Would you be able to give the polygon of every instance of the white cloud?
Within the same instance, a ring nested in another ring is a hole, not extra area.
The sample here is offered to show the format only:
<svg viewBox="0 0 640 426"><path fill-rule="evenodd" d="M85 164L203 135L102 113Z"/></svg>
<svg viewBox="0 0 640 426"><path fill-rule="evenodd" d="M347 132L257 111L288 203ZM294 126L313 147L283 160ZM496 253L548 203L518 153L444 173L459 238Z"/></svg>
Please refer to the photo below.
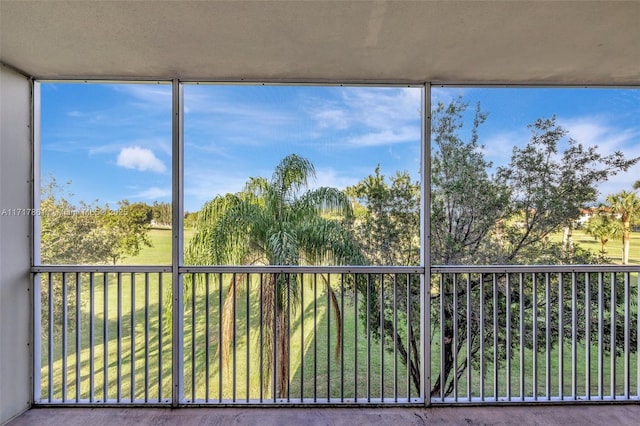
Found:
<svg viewBox="0 0 640 426"><path fill-rule="evenodd" d="M172 192L170 188L151 187L145 190L143 190L134 195L132 198L157 199L161 199L166 198L171 196Z"/></svg>
<svg viewBox="0 0 640 426"><path fill-rule="evenodd" d="M167 169L163 162L155 156L155 155L151 150L139 147L139 146L122 148L117 158L117 165L121 167L143 171L151 171L159 173L164 173Z"/></svg>
<svg viewBox="0 0 640 426"><path fill-rule="evenodd" d="M406 126L401 128L389 129L384 129L377 132L367 133L352 137L346 139L347 144L360 147L366 147L388 145L414 141L419 141L421 136L420 133L420 128Z"/></svg>

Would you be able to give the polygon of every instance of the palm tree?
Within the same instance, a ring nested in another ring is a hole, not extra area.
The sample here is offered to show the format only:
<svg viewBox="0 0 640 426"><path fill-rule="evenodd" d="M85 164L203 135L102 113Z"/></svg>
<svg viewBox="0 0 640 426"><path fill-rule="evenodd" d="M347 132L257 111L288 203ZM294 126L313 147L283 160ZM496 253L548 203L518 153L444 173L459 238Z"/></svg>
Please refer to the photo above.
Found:
<svg viewBox="0 0 640 426"><path fill-rule="evenodd" d="M623 227L622 235L623 247L622 264L627 264L629 258L631 222L640 216L640 199L636 191L621 191L621 192L608 196L607 201L610 205L614 213L618 214L622 223Z"/></svg>
<svg viewBox="0 0 640 426"><path fill-rule="evenodd" d="M326 218L329 214L347 218L352 214L351 205L344 193L334 188L323 187L312 190L307 190L309 179L315 177L314 166L306 159L293 154L284 158L277 166L270 181L264 178L250 178L242 192L232 195L219 196L206 204L198 215L194 235L185 253L187 262L193 264L297 265L312 264L363 264L363 259L357 244L347 229L339 221ZM289 336L286 320L300 298L302 279L296 274L273 274L262 275L262 323L265 334L263 349L263 388L268 388L270 372L275 371L276 391L280 398L287 397L289 382ZM223 329L231 330L234 307L230 296L224 302L222 317ZM336 315L338 330L336 338L339 343L342 330L337 299L325 278L326 287ZM249 288L242 273L229 283L228 297L242 286ZM223 332L222 350L223 359L228 360L231 332ZM274 343L277 363L273 361Z"/></svg>
<svg viewBox="0 0 640 426"><path fill-rule="evenodd" d="M601 209L598 213L589 219L589 221L585 224L584 229L585 233L597 239L601 244L601 252L604 256L606 253L606 245L610 238L618 238L622 233L622 227L620 222L616 220L605 209Z"/></svg>

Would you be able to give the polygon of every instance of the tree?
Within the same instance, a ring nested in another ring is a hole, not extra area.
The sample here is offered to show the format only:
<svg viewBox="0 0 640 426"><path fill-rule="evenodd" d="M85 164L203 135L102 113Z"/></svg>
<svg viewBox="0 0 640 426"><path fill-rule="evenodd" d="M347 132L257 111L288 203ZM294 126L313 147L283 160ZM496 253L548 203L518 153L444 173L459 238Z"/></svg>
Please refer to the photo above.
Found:
<svg viewBox="0 0 640 426"><path fill-rule="evenodd" d="M242 192L217 197L206 203L198 214L193 237L185 253L186 262L192 264L251 264L274 265L333 264L363 264L359 248L346 227L340 221L325 218L329 214L347 217L351 215L351 205L345 194L336 189L324 187L308 191L308 181L315 176L314 164L293 153L280 161L270 180L259 177L250 178ZM262 284L262 322L265 335L263 352L264 388L268 387L269 376L273 370L276 378L276 392L279 397L286 397L289 384L289 345L286 319L299 301L302 283L296 274L274 274L264 274ZM223 309L223 328L230 327L233 309L231 294L243 284L248 292L248 286L243 277L230 281ZM224 359L228 359L231 333L224 331L221 346ZM273 365L273 323L277 340L275 344L277 364ZM334 309L338 313L337 300L328 284L327 291L331 293ZM186 281L185 289L194 284ZM338 340L342 329L336 334Z"/></svg>
<svg viewBox="0 0 640 426"><path fill-rule="evenodd" d="M636 191L625 191L627 190L607 196L607 200L613 212L619 215L620 221L622 224L622 241L623 245L622 260L622 264L628 264L629 257L631 230L631 225L633 221L640 217L640 199Z"/></svg>
<svg viewBox="0 0 640 426"><path fill-rule="evenodd" d="M432 134L433 146L431 164L431 258L433 264L514 264L593 263L601 260L576 247L554 243L549 239L550 235L572 225L578 218L582 207L596 200L596 185L622 170L626 170L639 159L628 160L620 153L604 156L595 147L586 147L567 137L567 132L556 124L555 117L536 120L530 127L532 133L530 141L523 147L514 147L510 163L490 174L491 164L485 160L478 138L478 129L488 116L476 107L468 139L462 139L464 114L468 106L459 98L446 105L440 102L432 113ZM431 314L434 330L441 330L443 367L434 381L432 395L447 395L453 391L455 378L459 378L468 366L466 356L472 357L477 362L482 341L487 348L493 346L493 335L486 330L496 330L499 344L495 351L503 351L506 343L506 320L502 316L496 324L480 325L479 307L481 298L487 310L495 309L504 314L513 307L506 306L507 290L512 301L519 297L506 283L509 278L506 274L497 276L496 299L499 304L495 306L485 290L489 275L468 276L468 282L456 279L454 274L445 274L439 282L432 282L432 302L441 306L442 315L434 309ZM525 306L530 309L545 302L531 299L531 279L522 284L527 286ZM470 297L472 302L467 309L453 304L454 295L460 300ZM383 335L393 336L393 328L385 323ZM420 387L419 376L411 375L416 388ZM388 227L389 220L378 220L379 227ZM466 341L466 328L471 330L471 342ZM415 297L413 310L417 312L419 300ZM518 330L511 329L511 336L517 336ZM370 209L369 214L376 219L375 211ZM407 347L415 346L418 342L410 342Z"/></svg>
<svg viewBox="0 0 640 426"><path fill-rule="evenodd" d="M105 255L114 265L120 260L126 257L138 255L144 246L151 247L151 242L148 237L149 223L151 219L151 208L143 203L136 203L132 204L127 200L123 200L118 203L119 208L115 210L110 209L108 205L101 212L99 216L100 222L100 227L99 232L102 237L102 241L104 245Z"/></svg>
<svg viewBox="0 0 640 426"><path fill-rule="evenodd" d="M622 233L621 223L613 218L612 218L611 214L604 209L600 209L597 214L591 217L584 227L585 233L593 237L599 241L601 245L601 254L606 255L606 245L611 238L618 238Z"/></svg>
<svg viewBox="0 0 640 426"><path fill-rule="evenodd" d="M373 175L368 176L354 186L347 188L345 192L351 197L358 210L365 210L351 225L353 232L360 244L367 263L373 265L417 265L421 264L420 253L420 183L412 181L408 172L398 172L389 179L382 175L378 165ZM420 284L418 276L410 276L414 281L408 286L395 286L394 277L389 277L382 280L377 275L369 278L368 283L358 283L357 291L366 296L368 287L370 312L384 312L384 327L376 316L367 315L366 305L361 306L360 317L364 322L369 318L368 327L375 337L390 341L386 348L397 347L402 362L409 366L413 382L419 384L420 368L417 341L406 341L407 334L399 332L392 309L380 309L380 304L391 303L385 306L394 306L392 300L379 300L380 287L384 286L384 294L397 294L396 313L401 312L399 322L408 324L411 336L419 336L420 324L420 315L414 315L410 318L406 318L407 300L418 300ZM420 312L412 305L413 312Z"/></svg>

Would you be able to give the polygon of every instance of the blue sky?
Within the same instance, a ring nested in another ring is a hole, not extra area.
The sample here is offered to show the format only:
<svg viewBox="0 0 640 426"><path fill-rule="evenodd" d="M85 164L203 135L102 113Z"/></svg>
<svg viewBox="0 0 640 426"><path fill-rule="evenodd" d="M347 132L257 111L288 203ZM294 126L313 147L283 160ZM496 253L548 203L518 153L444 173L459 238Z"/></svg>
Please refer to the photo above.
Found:
<svg viewBox="0 0 640 426"><path fill-rule="evenodd" d="M380 87L224 85L189 84L184 86L185 106L184 136L185 210L194 211L215 195L240 191L249 176L269 176L280 159L292 152L307 157L316 166L317 178L313 185L343 188L356 183L380 165L383 173L389 176L399 170L406 170L419 180L421 88ZM113 204L125 198L131 201L171 201L171 86L164 84L58 83L42 83L41 165L43 181L51 174L60 182L72 181L69 188L77 200ZM573 138L587 145L598 145L605 154L620 150L630 157L640 155L640 90L600 89L433 88L431 102L446 102L461 94L472 107L478 100L489 116L479 133L486 157L498 165L507 163L513 146L526 143L530 135L527 126L537 118L555 115ZM640 165L626 173L615 177L599 188L604 195L629 188L640 176Z"/></svg>

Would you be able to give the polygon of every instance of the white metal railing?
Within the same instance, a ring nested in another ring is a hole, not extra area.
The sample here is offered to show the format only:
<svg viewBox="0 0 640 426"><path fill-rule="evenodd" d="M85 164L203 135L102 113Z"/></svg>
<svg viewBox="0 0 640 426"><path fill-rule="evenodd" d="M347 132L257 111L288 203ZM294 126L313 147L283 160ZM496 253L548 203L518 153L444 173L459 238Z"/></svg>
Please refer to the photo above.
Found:
<svg viewBox="0 0 640 426"><path fill-rule="evenodd" d="M180 297L172 293L174 270L169 266L40 266L32 268L36 291L34 295L34 391L36 404L231 405L235 404L298 405L423 404L639 400L640 370L638 363L640 317L639 266L562 266L435 266L430 269L430 290L426 292L424 267L214 267L186 266L178 268Z"/></svg>
<svg viewBox="0 0 640 426"><path fill-rule="evenodd" d="M637 400L640 394L640 370L638 366L640 305L638 291L640 266L563 266L445 266L432 268L432 353L431 372L434 383L431 403L485 402L590 401Z"/></svg>

